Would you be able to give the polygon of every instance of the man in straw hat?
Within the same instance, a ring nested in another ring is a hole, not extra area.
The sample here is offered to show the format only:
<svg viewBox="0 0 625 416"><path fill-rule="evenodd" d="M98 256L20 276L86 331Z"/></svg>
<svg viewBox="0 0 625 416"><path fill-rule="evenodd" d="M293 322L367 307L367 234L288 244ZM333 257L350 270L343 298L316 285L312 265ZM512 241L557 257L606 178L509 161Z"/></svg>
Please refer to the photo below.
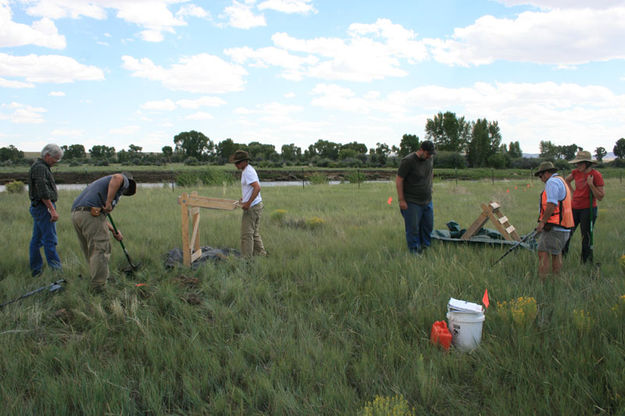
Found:
<svg viewBox="0 0 625 416"><path fill-rule="evenodd" d="M250 257L258 255L265 256L266 252L259 232L263 206L261 194L261 188L258 176L255 170L249 163L250 158L247 152L242 150L237 150L230 158L230 162L235 164L236 168L241 171L241 180L242 196L240 203L243 210L241 229L241 252L244 257Z"/></svg>
<svg viewBox="0 0 625 416"><path fill-rule="evenodd" d="M539 275L543 280L550 271L549 259L551 258L551 272L556 275L560 272L562 265L562 251L570 236L570 229L574 226L571 203L571 191L563 178L557 174L557 170L551 162L541 162L535 175L545 183L545 190L541 193L539 218L536 230L539 236L538 248L539 264Z"/></svg>
<svg viewBox="0 0 625 416"><path fill-rule="evenodd" d="M590 152L581 150L570 163L575 165L575 168L565 179L573 191L572 208L574 223L574 227L571 231L571 238L579 224L581 229L582 239L581 260L583 264L590 260L591 264L593 260L592 234L597 216L597 201L601 201L605 195L603 178L600 172L593 168L593 164L596 163L592 158ZM568 251L570 240L569 238L562 254L566 255Z"/></svg>

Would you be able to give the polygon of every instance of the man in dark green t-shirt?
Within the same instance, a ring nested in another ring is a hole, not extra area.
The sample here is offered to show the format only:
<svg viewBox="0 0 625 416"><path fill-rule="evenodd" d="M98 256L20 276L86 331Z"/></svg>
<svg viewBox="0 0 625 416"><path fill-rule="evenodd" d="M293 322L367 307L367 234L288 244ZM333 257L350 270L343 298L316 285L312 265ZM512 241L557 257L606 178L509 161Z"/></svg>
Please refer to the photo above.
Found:
<svg viewBox="0 0 625 416"><path fill-rule="evenodd" d="M421 254L425 248L429 247L431 243L430 236L433 230L432 180L433 176L433 161L432 156L436 153L433 143L429 141L424 141L416 152L410 154L402 159L396 178L396 185L401 213L404 219L407 245L412 254Z"/></svg>

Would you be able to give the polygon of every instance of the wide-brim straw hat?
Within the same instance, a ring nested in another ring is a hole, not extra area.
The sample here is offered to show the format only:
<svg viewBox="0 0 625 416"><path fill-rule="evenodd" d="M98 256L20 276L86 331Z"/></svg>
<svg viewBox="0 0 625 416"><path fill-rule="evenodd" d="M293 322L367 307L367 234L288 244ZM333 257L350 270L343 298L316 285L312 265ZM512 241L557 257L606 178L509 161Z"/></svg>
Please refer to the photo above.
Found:
<svg viewBox="0 0 625 416"><path fill-rule="evenodd" d="M596 161L592 159L592 154L588 151L579 151L576 156L575 159L572 160L568 163L575 164L581 162L588 162L592 164L596 163Z"/></svg>
<svg viewBox="0 0 625 416"><path fill-rule="evenodd" d="M540 164L537 171L535 172L534 176L538 176L542 173L546 171L555 172L557 171L557 169L553 164L552 162L546 161Z"/></svg>
<svg viewBox="0 0 625 416"><path fill-rule="evenodd" d="M236 150L234 154L230 156L230 162L235 164L245 160L250 160L249 153L243 150Z"/></svg>

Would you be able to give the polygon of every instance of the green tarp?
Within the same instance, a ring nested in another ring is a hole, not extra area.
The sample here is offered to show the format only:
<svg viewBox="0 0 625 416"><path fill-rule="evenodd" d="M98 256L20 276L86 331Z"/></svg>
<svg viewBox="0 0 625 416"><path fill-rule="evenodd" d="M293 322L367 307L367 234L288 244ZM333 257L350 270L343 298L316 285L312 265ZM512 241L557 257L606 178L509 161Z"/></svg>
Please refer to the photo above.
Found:
<svg viewBox="0 0 625 416"><path fill-rule="evenodd" d="M460 237L466 232L466 229L461 229L458 223L452 220L446 224L449 230L434 230L431 235L431 238L438 240L450 242L487 244L492 245L514 245L518 243L517 241L513 241L505 240L503 236L496 230L485 228L481 228L470 240L464 240ZM536 242L534 238L532 238L527 241L520 244L521 247L534 251L536 248ZM520 237L523 239L524 235Z"/></svg>

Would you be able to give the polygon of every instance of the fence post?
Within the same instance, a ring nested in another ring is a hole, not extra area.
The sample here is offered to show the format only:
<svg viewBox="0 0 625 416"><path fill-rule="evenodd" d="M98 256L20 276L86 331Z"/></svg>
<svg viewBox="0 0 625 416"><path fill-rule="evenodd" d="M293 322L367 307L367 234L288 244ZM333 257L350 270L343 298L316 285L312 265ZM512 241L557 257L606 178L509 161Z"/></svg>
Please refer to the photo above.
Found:
<svg viewBox="0 0 625 416"><path fill-rule="evenodd" d="M304 168L302 168L302 186L304 190L305 187L305 183Z"/></svg>
<svg viewBox="0 0 625 416"><path fill-rule="evenodd" d="M494 185L495 180L494 179L494 170L495 169L491 168L491 176L492 184Z"/></svg>

